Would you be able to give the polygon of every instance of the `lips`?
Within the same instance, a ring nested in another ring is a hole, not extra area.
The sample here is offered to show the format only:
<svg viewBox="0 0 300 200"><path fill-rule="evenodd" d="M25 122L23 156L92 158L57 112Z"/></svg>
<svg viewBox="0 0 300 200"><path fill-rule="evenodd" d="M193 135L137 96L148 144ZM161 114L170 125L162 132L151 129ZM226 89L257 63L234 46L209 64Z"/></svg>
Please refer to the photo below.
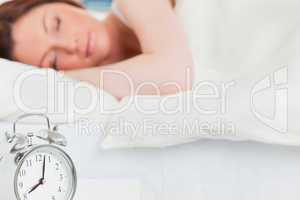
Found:
<svg viewBox="0 0 300 200"><path fill-rule="evenodd" d="M86 57L87 58L91 56L93 52L93 34L89 32L87 38L88 36L87 40L85 53Z"/></svg>
<svg viewBox="0 0 300 200"><path fill-rule="evenodd" d="M87 37L87 39L85 51L85 56L86 58L89 57L90 53L90 32Z"/></svg>

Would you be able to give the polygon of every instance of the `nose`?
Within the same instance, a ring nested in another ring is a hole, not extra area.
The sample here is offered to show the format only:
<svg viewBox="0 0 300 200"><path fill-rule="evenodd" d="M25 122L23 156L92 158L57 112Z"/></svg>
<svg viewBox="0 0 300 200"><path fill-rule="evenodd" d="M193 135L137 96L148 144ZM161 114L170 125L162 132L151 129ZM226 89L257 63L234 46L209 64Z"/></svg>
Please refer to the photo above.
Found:
<svg viewBox="0 0 300 200"><path fill-rule="evenodd" d="M60 50L64 51L69 54L76 55L83 57L85 57L85 53L86 54L84 45L80 42L79 38L76 38L72 39L64 39L57 41L57 48L62 49Z"/></svg>

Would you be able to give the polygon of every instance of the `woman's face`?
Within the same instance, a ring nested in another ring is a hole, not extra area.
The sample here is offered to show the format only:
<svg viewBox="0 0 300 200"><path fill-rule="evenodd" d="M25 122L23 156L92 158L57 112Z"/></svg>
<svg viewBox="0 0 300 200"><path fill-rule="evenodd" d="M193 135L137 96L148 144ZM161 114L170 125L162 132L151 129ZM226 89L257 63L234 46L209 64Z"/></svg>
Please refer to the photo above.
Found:
<svg viewBox="0 0 300 200"><path fill-rule="evenodd" d="M110 46L108 30L104 22L103 23L91 16L89 14L86 10L63 3L52 3L48 4L42 5L33 9L25 15L20 18L13 26L13 31L12 35L15 43L14 46L13 55L16 60L24 63L46 68L53 68L59 70L66 70L90 67L97 66L110 55Z"/></svg>

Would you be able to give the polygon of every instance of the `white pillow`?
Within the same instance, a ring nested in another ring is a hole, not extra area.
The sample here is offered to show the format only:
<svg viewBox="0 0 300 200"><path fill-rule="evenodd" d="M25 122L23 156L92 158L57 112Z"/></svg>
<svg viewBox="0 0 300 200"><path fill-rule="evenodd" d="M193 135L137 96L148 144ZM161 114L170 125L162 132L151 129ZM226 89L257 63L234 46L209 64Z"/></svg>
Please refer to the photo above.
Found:
<svg viewBox="0 0 300 200"><path fill-rule="evenodd" d="M100 90L87 83L76 81L66 77L62 74L51 69L40 69L32 66L10 61L4 59L0 59L0 89L1 93L0 100L0 119L11 120L23 113L44 113L48 115L54 123L68 123L73 122L81 118L87 118L96 121L101 124L105 124L110 116L110 111L117 107L119 103L117 99L108 93L102 90Z"/></svg>

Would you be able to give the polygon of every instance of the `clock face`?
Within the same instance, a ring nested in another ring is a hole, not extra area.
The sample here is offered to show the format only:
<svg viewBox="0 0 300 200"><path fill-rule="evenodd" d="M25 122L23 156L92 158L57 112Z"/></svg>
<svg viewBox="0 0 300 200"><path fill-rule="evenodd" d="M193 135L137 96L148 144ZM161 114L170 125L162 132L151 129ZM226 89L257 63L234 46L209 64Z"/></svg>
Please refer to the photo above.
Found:
<svg viewBox="0 0 300 200"><path fill-rule="evenodd" d="M18 200L71 200L74 195L76 187L76 174L74 166L71 160L67 154L55 146L45 145L44 146L40 146L33 149L25 155L18 166L15 176L14 185L15 183L15 190L16 196Z"/></svg>

